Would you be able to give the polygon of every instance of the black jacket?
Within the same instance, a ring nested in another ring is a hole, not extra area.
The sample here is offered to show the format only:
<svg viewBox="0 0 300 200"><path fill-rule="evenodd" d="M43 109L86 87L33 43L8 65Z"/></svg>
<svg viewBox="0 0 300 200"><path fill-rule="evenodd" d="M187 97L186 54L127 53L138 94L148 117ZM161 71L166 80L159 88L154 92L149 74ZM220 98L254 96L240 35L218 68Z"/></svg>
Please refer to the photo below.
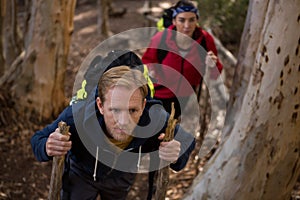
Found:
<svg viewBox="0 0 300 200"><path fill-rule="evenodd" d="M96 179L103 179L108 176L111 177L118 177L127 173L131 174L136 173L139 166L140 158L148 153L157 153L160 142L157 137L164 132L167 124L168 114L162 108L159 101L148 99L145 109L141 117L137 127L134 132L134 138L128 146L121 152L108 142L105 133L105 125L103 117L98 110L96 106L94 95L89 95L90 98L79 102L66 108L53 123L38 131L32 136L31 143L35 157L40 161L47 161L53 159L46 154L46 141L50 134L55 131L60 121L66 122L70 127L69 133L71 133L72 147L67 156L74 164L77 172L81 173L85 176ZM185 131L177 125L175 132L175 139L181 143L181 149L180 156L176 163L169 166L174 170L179 171L185 166L191 153L195 146L195 140L193 136Z"/></svg>

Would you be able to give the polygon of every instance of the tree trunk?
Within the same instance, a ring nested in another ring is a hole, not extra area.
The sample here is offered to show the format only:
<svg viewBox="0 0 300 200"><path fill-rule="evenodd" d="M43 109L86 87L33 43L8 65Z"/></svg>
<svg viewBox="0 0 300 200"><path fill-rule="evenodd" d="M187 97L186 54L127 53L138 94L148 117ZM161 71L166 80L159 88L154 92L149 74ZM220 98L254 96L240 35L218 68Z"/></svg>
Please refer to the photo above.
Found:
<svg viewBox="0 0 300 200"><path fill-rule="evenodd" d="M264 20L267 14L268 1L252 0L254 1L250 1L248 8L248 12L242 36L240 50L239 48L238 61L233 79L233 83L231 86L231 90L227 113L227 119L232 120L241 108L241 106L249 81L252 70L254 65L255 65L256 53L259 47L260 39L264 36L262 31L264 24ZM227 130L224 130L223 139L230 133L233 127L229 125ZM227 122L228 125L231 124Z"/></svg>
<svg viewBox="0 0 300 200"><path fill-rule="evenodd" d="M250 1L248 15L239 56L239 70L245 70L247 75L237 74L233 84L237 86L231 97L230 106L232 110L226 117L225 125L223 134L227 133L220 146L207 165L203 173L197 177L191 190L185 199L249 199L253 200L268 199L289 199L300 172L300 78L299 35L296 30L300 30L300 1L296 0L286 1L282 0L276 1L257 1ZM248 85L246 78L250 75ZM247 69L241 69L244 65ZM258 37L250 39L256 35Z"/></svg>
<svg viewBox="0 0 300 200"><path fill-rule="evenodd" d="M97 19L98 29L99 33L105 37L108 37L109 35L109 18L108 11L110 0L97 0L98 8L98 14Z"/></svg>
<svg viewBox="0 0 300 200"><path fill-rule="evenodd" d="M25 34L25 52L22 58L23 62L19 62L17 66L6 73L5 80L0 80L0 84L9 85L12 92L15 96L16 101L18 101L17 105L20 112L26 112L31 117L37 117L39 120L57 115L65 105L64 84L66 65L67 67L67 57L69 50L71 35L73 31L73 19L76 0L33 0L31 3L31 13L30 17L26 23L28 23L28 30Z"/></svg>
<svg viewBox="0 0 300 200"><path fill-rule="evenodd" d="M17 9L16 0L3 0L2 2L3 8L4 6L3 12L4 10L3 17L4 17L3 26L2 31L3 29L3 50L5 61L6 68L7 67L11 66L11 65L21 52L22 50L22 44L20 30L18 29L17 16Z"/></svg>
<svg viewBox="0 0 300 200"><path fill-rule="evenodd" d="M5 63L3 55L3 43L1 38L0 43L0 77L4 74L5 68ZM3 23L4 19L3 15L4 9L4 1L1 1L0 4L0 38L4 37L3 36Z"/></svg>

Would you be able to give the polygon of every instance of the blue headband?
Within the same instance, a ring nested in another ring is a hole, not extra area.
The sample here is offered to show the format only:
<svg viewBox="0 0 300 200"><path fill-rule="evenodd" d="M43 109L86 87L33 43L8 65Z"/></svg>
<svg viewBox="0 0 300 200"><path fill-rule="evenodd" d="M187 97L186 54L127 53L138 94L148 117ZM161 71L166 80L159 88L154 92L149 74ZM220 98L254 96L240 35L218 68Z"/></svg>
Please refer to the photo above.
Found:
<svg viewBox="0 0 300 200"><path fill-rule="evenodd" d="M198 9L192 6L180 6L182 7L178 7L173 10L173 12L172 17L175 18L179 13L186 12L192 12L196 14L197 18L199 17Z"/></svg>

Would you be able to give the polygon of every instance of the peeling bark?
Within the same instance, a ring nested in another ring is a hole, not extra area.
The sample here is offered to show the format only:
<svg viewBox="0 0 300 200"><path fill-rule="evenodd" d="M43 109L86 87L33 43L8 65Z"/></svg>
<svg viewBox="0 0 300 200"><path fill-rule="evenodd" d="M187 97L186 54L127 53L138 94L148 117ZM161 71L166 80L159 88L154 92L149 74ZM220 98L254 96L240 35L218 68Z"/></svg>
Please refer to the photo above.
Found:
<svg viewBox="0 0 300 200"><path fill-rule="evenodd" d="M232 92L232 98L230 102L230 114L227 115L223 134L226 134L220 146L205 168L204 172L197 177L191 190L185 199L275 199L288 199L300 173L300 164L299 160L300 154L300 111L299 107L300 101L299 85L300 81L300 72L299 68L300 58L298 54L299 44L299 35L296 30L300 29L299 17L300 1L296 0L286 1L280 0L278 1L251 1L244 33L239 56L239 65L234 82L235 88ZM250 29L249 23L257 23L258 26L254 26L255 30ZM244 65L248 69L241 69ZM248 75L241 74L242 71Z"/></svg>
<svg viewBox="0 0 300 200"><path fill-rule="evenodd" d="M231 89L229 102L228 106L229 106L227 113L226 113L228 117L225 119L232 119L237 112L241 109L241 106L246 89L247 89L252 69L255 63L256 56L256 52L259 47L258 47L260 39L262 36L262 30L267 9L268 1L253 0L249 2L248 11L246 20L241 40L241 44L239 50L238 59ZM229 125L225 131L224 129L223 139L230 133L233 126L229 127Z"/></svg>
<svg viewBox="0 0 300 200"><path fill-rule="evenodd" d="M15 73L7 80L8 82L2 80L2 84L10 84L10 90L14 95L14 99L19 102L16 105L21 114L25 114L36 119L40 120L49 118L58 114L65 105L64 85L65 73L71 37L73 30L73 19L75 8L76 0L32 0L30 7L30 14L26 24L24 43L25 54L21 65Z"/></svg>

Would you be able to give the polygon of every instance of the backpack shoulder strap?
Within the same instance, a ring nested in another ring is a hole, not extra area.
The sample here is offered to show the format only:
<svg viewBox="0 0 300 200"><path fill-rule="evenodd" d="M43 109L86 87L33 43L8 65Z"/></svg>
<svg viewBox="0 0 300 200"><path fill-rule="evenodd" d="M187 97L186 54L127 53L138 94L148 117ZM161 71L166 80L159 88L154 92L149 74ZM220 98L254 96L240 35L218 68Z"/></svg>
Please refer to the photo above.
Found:
<svg viewBox="0 0 300 200"><path fill-rule="evenodd" d="M200 45L206 50L207 50L206 39L207 35L206 37L207 32L203 30L201 31L203 35L202 41L201 39Z"/></svg>
<svg viewBox="0 0 300 200"><path fill-rule="evenodd" d="M157 57L160 64L161 64L164 59L166 56L168 52L166 49L165 51L166 47L166 43L165 43L167 36L167 29L166 29L164 30L163 31L162 36L157 49Z"/></svg>
<svg viewBox="0 0 300 200"><path fill-rule="evenodd" d="M167 29L164 29L162 35L157 51L157 57L160 64L161 64L164 59L168 53L169 52L163 49L166 49L166 43L165 43L167 36ZM201 46L206 50L207 50L206 39L206 32L204 31L202 32L203 36L203 37L200 43Z"/></svg>

